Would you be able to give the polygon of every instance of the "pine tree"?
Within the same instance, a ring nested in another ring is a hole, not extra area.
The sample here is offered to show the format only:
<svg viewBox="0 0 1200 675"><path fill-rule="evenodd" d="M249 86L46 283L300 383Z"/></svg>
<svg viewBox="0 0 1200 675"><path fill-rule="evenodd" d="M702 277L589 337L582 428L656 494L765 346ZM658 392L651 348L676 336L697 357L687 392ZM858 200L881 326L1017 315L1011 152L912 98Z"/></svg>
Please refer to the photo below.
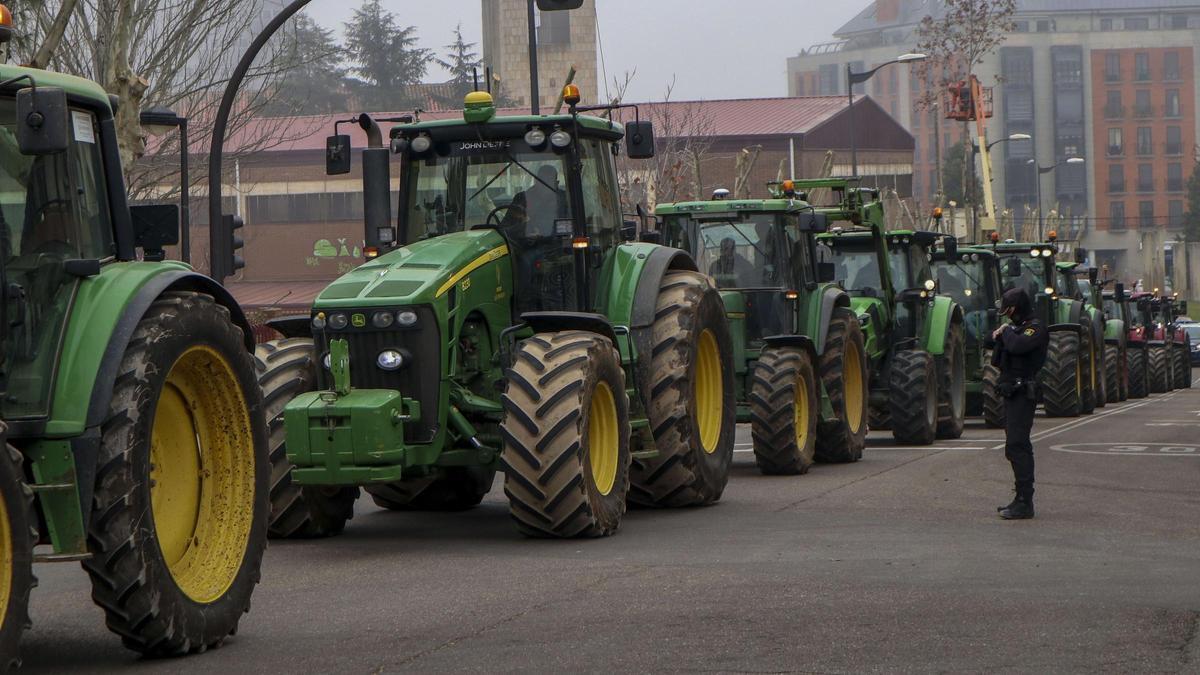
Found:
<svg viewBox="0 0 1200 675"><path fill-rule="evenodd" d="M285 48L288 63L297 64L280 83L281 96L266 109L264 113L274 115L307 114L318 114L346 112L346 86L347 70L343 63L346 51L336 43L333 31L323 28L307 16L298 15L293 26L286 34Z"/></svg>
<svg viewBox="0 0 1200 675"><path fill-rule="evenodd" d="M400 27L394 14L383 9L381 0L366 0L345 25L347 49L353 61L351 71L358 76L354 83L363 107L376 110L399 109L414 102L408 94L408 87L421 83L433 58L431 51L418 46L416 26Z"/></svg>
<svg viewBox="0 0 1200 675"><path fill-rule="evenodd" d="M448 107L459 107L467 93L474 90L476 76L480 78L481 86L487 86L483 82L484 73L480 73L482 63L477 52L473 51L477 43L467 43L462 33L462 26L460 22L454 31L454 42L443 47L446 51L445 58L434 58L434 62L449 72L450 76L449 82L453 84L452 92L438 99L441 104Z"/></svg>

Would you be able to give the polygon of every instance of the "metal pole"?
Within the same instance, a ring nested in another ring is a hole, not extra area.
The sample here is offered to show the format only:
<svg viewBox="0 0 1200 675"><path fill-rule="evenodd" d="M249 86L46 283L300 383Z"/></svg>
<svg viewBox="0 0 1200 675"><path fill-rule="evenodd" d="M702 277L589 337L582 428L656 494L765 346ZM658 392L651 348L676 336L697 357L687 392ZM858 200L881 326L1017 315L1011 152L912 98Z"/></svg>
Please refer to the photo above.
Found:
<svg viewBox="0 0 1200 675"><path fill-rule="evenodd" d="M536 0L528 0L527 7L530 77L531 114L540 115L540 103L537 44L535 5Z"/></svg>
<svg viewBox="0 0 1200 675"><path fill-rule="evenodd" d="M188 123L186 118L182 118L179 127L181 150L181 211L180 254L182 262L190 264L190 189L189 166L189 154Z"/></svg>
<svg viewBox="0 0 1200 675"><path fill-rule="evenodd" d="M855 123L853 85L851 76L852 72L849 63L846 67L849 109L849 129L852 169L852 176L857 177L858 173Z"/></svg>
<svg viewBox="0 0 1200 675"><path fill-rule="evenodd" d="M283 24L307 4L311 0L295 0L270 21L251 44L232 73L222 98L214 123L210 152L208 181L209 185L210 275L219 283L224 283L224 278L233 272L222 269L224 261L218 261L213 253L220 250L219 240L222 235L222 215L221 204L223 147L229 119L239 88L256 57L266 43Z"/></svg>
<svg viewBox="0 0 1200 675"><path fill-rule="evenodd" d="M1042 174L1040 165L1035 164L1036 178L1037 212L1038 210L1038 242L1044 241L1044 217L1042 205L1042 201L1041 178Z"/></svg>

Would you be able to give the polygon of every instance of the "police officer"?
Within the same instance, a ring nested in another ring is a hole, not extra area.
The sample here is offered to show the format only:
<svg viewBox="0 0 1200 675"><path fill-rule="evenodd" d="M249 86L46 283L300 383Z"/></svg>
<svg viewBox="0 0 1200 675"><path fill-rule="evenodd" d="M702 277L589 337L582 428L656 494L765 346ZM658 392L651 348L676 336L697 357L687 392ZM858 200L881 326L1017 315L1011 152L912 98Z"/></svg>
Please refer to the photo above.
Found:
<svg viewBox="0 0 1200 675"><path fill-rule="evenodd" d="M1006 291L1002 298L1001 313L1011 321L993 331L994 349L991 363L1000 370L998 389L1006 399L1006 435L1005 456L1011 463L1015 479L1016 497L1009 505L998 508L1000 516L1007 520L1033 518L1034 468L1033 448L1030 435L1036 408L1037 394L1036 376L1045 364L1049 340L1047 329L1034 316L1031 300L1026 289L1017 287Z"/></svg>

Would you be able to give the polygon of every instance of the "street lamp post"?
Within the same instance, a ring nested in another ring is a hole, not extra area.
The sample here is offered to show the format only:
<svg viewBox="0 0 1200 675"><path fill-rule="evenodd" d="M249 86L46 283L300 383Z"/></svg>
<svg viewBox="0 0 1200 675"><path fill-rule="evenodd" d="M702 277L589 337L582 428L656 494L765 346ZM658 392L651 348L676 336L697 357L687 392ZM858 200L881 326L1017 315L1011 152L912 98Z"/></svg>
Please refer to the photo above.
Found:
<svg viewBox="0 0 1200 675"><path fill-rule="evenodd" d="M190 264L190 196L188 118L180 116L174 111L164 106L156 106L142 112L139 119L141 125L150 135L160 136L175 128L179 129L180 143L180 167L181 171L180 184L181 195L180 200L180 259L184 262Z"/></svg>
<svg viewBox="0 0 1200 675"><path fill-rule="evenodd" d="M847 79L851 155L852 169L852 175L858 177L856 130L855 125L853 85L865 82L881 69L889 65L900 63L908 63L922 61L928 57L924 54L916 53L905 53L870 70L860 73L854 73L848 63L846 67Z"/></svg>
<svg viewBox="0 0 1200 675"><path fill-rule="evenodd" d="M1036 163L1036 159L1027 160L1027 164L1033 165L1037 168L1036 189L1038 216L1038 240L1041 241L1044 237L1044 218L1042 202L1041 177L1045 174L1050 173L1060 166L1066 164L1081 164L1085 162L1084 158L1076 157L1071 157L1046 167L1041 166Z"/></svg>

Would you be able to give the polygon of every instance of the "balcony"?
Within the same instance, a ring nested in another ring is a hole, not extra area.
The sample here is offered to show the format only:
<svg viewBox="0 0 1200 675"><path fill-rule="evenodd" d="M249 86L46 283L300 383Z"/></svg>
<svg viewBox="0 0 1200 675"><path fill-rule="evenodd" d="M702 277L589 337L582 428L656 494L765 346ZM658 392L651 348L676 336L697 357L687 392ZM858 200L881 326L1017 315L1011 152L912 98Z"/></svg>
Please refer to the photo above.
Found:
<svg viewBox="0 0 1200 675"><path fill-rule="evenodd" d="M1134 81L1144 82L1150 81L1151 77L1149 69L1139 69L1135 71Z"/></svg>
<svg viewBox="0 0 1200 675"><path fill-rule="evenodd" d="M1111 120L1123 118L1125 113L1124 106L1118 105L1106 104L1104 108L1104 117Z"/></svg>
<svg viewBox="0 0 1200 675"><path fill-rule="evenodd" d="M1107 83L1117 83L1121 81L1121 78L1119 70L1113 71L1106 70L1104 77L1104 81Z"/></svg>
<svg viewBox="0 0 1200 675"><path fill-rule="evenodd" d="M1183 144L1180 142L1166 142L1164 145L1165 154L1169 156L1178 156L1183 154Z"/></svg>
<svg viewBox="0 0 1200 675"><path fill-rule="evenodd" d="M1121 194L1125 192L1125 181L1112 179L1110 178L1107 184L1108 192L1110 194Z"/></svg>
<svg viewBox="0 0 1200 675"><path fill-rule="evenodd" d="M1110 157L1118 157L1123 155L1124 149L1122 145L1107 145L1106 155Z"/></svg>
<svg viewBox="0 0 1200 675"><path fill-rule="evenodd" d="M1135 105L1133 108L1133 117L1136 119L1140 119L1149 118L1154 116L1154 105L1149 105L1141 106Z"/></svg>
<svg viewBox="0 0 1200 675"><path fill-rule="evenodd" d="M1140 178L1137 182L1137 192L1142 193L1152 193L1155 189L1153 180L1145 181Z"/></svg>
<svg viewBox="0 0 1200 675"><path fill-rule="evenodd" d="M1136 149L1136 156L1149 156L1153 155L1153 148L1152 144L1148 143L1138 143Z"/></svg>

